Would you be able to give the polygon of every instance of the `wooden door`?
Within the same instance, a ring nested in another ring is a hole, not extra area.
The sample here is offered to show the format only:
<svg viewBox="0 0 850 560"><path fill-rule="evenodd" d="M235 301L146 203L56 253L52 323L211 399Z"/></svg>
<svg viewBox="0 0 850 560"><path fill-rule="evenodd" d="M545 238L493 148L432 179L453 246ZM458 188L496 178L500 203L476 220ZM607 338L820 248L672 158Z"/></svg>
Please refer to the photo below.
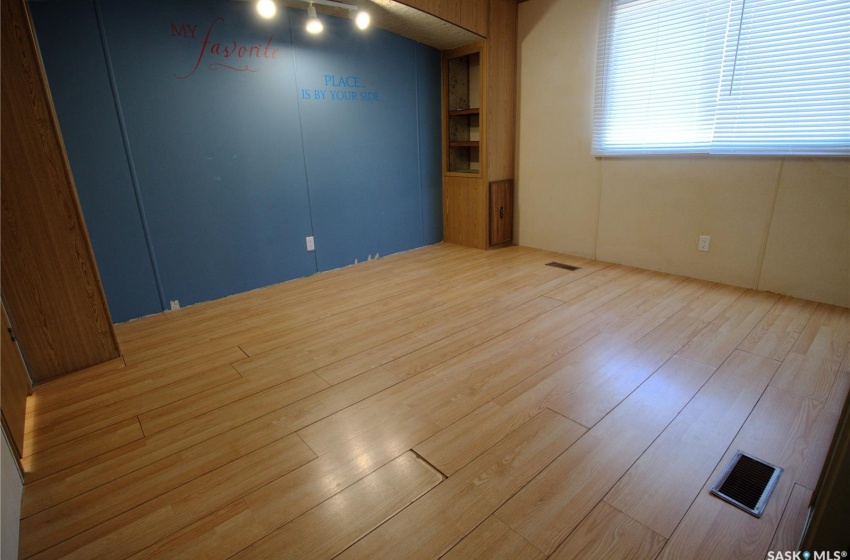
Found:
<svg viewBox="0 0 850 560"><path fill-rule="evenodd" d="M5 306L0 306L2 313L2 327L0 347L0 384L3 388L0 392L0 407L3 422L11 438L12 445L19 458L23 456L24 424L26 409L26 400L30 390L29 379L22 359L16 344L5 310Z"/></svg>
<svg viewBox="0 0 850 560"><path fill-rule="evenodd" d="M490 197L489 242L490 246L510 243L512 239L513 209L513 181L510 180L490 182Z"/></svg>

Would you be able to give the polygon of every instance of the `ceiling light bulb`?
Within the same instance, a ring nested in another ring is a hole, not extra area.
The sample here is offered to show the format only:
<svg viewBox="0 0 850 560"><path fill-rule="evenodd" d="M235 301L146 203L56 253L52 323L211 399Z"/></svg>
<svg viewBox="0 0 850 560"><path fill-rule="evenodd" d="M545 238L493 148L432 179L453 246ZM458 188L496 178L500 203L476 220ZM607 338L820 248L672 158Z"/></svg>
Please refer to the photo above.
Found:
<svg viewBox="0 0 850 560"><path fill-rule="evenodd" d="M355 17L355 24L359 29L364 30L368 28L370 24L371 19L369 13L364 11L358 10Z"/></svg>
<svg viewBox="0 0 850 560"><path fill-rule="evenodd" d="M258 0L256 7L258 12L260 16L267 19L272 18L276 13L276 6L273 0Z"/></svg>
<svg viewBox="0 0 850 560"><path fill-rule="evenodd" d="M306 29L308 33L315 34L321 33L323 29L323 25L320 20L319 20L314 6L310 3L307 9L307 18Z"/></svg>

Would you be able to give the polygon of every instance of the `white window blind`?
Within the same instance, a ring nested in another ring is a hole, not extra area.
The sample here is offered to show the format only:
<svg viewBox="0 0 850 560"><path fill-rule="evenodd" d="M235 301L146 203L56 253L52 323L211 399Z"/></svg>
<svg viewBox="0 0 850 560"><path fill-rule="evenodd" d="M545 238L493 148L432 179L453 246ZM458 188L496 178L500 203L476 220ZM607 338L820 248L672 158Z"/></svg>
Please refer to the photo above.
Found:
<svg viewBox="0 0 850 560"><path fill-rule="evenodd" d="M611 0L600 38L594 120L594 151L595 155L689 153L722 153L800 155L850 155L850 0Z"/></svg>

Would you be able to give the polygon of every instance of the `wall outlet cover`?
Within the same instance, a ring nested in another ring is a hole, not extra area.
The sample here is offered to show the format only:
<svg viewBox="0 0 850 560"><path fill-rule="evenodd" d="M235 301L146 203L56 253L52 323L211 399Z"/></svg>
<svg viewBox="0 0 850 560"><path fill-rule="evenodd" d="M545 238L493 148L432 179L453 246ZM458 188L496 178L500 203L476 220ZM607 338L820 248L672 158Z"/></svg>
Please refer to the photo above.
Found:
<svg viewBox="0 0 850 560"><path fill-rule="evenodd" d="M706 252L709 251L711 236L701 235L699 238L698 246L698 250Z"/></svg>

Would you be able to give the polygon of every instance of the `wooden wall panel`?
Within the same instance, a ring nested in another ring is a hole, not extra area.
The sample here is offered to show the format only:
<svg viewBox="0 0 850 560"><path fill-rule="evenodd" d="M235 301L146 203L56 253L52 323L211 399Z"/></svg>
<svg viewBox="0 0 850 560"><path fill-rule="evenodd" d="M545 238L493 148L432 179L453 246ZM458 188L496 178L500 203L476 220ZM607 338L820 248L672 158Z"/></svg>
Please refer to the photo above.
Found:
<svg viewBox="0 0 850 560"><path fill-rule="evenodd" d="M513 0L490 0L489 19L490 37L486 40L487 58L487 146L487 181L499 181L514 178L517 63L517 3Z"/></svg>
<svg viewBox="0 0 850 560"><path fill-rule="evenodd" d="M9 324L4 307L0 305L0 313L2 313L2 331L0 335L0 357L2 361L2 365L0 385L2 385L0 408L2 412L2 417L10 435L13 448L18 457L23 457L24 427L26 411L26 400L30 390L27 373L17 348L9 331Z"/></svg>
<svg viewBox="0 0 850 560"><path fill-rule="evenodd" d="M428 13L473 32L484 37L488 37L488 0L466 0L462 1L450 0L402 0L401 3ZM514 0L508 0L512 3L515 4Z"/></svg>
<svg viewBox="0 0 850 560"><path fill-rule="evenodd" d="M22 352L34 382L117 358L119 352L79 204L24 0L8 0L2 4L2 148L2 248L2 293Z"/></svg>
<svg viewBox="0 0 850 560"><path fill-rule="evenodd" d="M488 199L486 184L482 178L449 175L444 177L444 198L443 202L444 214L444 242L482 249L487 249L488 227L487 223Z"/></svg>

